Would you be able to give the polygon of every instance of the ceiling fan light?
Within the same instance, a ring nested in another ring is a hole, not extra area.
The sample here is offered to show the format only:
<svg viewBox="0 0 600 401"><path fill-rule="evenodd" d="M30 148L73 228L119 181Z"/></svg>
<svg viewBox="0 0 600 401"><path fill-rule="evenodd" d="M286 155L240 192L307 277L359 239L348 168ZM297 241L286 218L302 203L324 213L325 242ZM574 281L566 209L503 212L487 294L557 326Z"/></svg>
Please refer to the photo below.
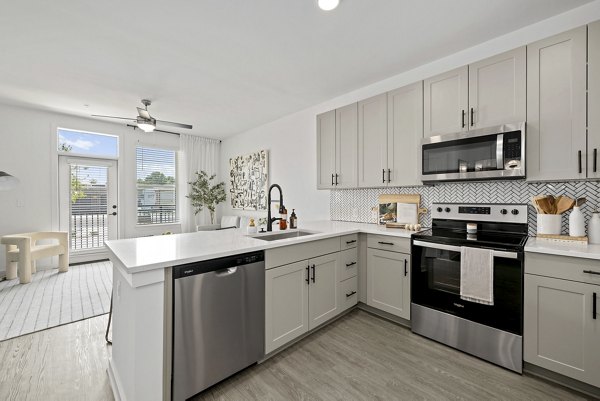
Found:
<svg viewBox="0 0 600 401"><path fill-rule="evenodd" d="M317 0L318 5L321 9L325 11L329 11L335 9L339 4L339 0Z"/></svg>
<svg viewBox="0 0 600 401"><path fill-rule="evenodd" d="M147 133L152 132L155 130L155 125L151 122L138 122L137 125L140 129Z"/></svg>
<svg viewBox="0 0 600 401"><path fill-rule="evenodd" d="M15 177L3 171L0 171L0 190L9 190L14 188L18 185L20 181Z"/></svg>

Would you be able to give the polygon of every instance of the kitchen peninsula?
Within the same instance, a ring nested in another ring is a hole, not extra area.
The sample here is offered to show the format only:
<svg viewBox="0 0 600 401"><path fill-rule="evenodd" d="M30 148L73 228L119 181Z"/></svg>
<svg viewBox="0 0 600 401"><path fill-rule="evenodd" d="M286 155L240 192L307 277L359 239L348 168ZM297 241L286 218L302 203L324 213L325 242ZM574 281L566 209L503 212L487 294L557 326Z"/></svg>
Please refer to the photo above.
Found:
<svg viewBox="0 0 600 401"><path fill-rule="evenodd" d="M355 246L358 240L357 233L370 234L372 238L397 238L397 241L378 241L391 250L409 252L409 238L413 232L400 229L389 229L373 224L327 221L304 223L302 230L311 234L292 238L270 241L261 240L259 235L250 236L242 229L214 231L127 239L107 242L113 267L113 351L108 370L113 390L117 399L126 400L171 400L170 387L171 368L169 359L172 345L171 332L172 310L170 286L172 266L258 251L267 251L266 259L267 269L274 263L269 260L269 252L278 248L296 245L305 245L300 250L304 259L309 257L307 250L313 246L323 249L322 254L333 250L338 251ZM359 268L358 281L354 299L366 297L366 280L362 277ZM345 282L356 284L356 277ZM274 252L272 258L280 258ZM270 348L267 344L267 357ZM329 248L332 244L337 247Z"/></svg>

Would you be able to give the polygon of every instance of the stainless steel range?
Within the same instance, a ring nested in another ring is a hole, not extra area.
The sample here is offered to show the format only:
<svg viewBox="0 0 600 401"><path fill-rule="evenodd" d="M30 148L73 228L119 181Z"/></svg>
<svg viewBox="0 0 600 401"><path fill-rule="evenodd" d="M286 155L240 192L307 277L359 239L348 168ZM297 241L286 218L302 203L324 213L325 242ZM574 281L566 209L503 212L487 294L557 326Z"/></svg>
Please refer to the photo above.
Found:
<svg viewBox="0 0 600 401"><path fill-rule="evenodd" d="M414 235L412 241L412 292L411 315L412 331L517 372L522 373L523 293L523 276L524 246L527 239L527 204L437 204L432 204L432 228ZM477 285L479 277L473 277L473 270L465 268L467 258L471 268L475 263L475 271L484 272L481 279L485 281L490 299L486 302L464 296L460 286ZM482 250L478 254L489 255L479 267L470 255L478 253L474 248Z"/></svg>

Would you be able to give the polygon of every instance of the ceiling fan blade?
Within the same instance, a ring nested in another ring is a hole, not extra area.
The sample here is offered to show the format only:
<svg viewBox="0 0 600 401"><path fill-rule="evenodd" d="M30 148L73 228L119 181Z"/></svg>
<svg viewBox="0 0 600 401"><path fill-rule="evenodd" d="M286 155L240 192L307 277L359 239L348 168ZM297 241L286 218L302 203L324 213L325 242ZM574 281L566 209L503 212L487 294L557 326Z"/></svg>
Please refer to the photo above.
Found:
<svg viewBox="0 0 600 401"><path fill-rule="evenodd" d="M137 120L134 118L118 117L114 116L98 115L90 115L93 117L99 117L106 118L119 119L135 121Z"/></svg>
<svg viewBox="0 0 600 401"><path fill-rule="evenodd" d="M143 119L150 120L151 118L151 117L148 111L142 108L137 107L138 112L139 116L143 118Z"/></svg>
<svg viewBox="0 0 600 401"><path fill-rule="evenodd" d="M158 132L170 134L177 135L178 135L179 137L180 133L169 131L155 129L153 132Z"/></svg>
<svg viewBox="0 0 600 401"><path fill-rule="evenodd" d="M159 123L163 125L167 125L181 128L192 129L192 125L180 123L173 122L161 120L156 120L156 123Z"/></svg>

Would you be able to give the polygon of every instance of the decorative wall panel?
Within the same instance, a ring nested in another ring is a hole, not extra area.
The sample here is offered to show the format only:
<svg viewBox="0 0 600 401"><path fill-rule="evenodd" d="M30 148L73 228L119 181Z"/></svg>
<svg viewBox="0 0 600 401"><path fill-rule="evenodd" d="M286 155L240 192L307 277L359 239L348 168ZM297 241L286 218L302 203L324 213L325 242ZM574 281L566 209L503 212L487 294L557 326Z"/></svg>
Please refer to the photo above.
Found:
<svg viewBox="0 0 600 401"><path fill-rule="evenodd" d="M374 223L371 217L371 208L378 204L378 195L401 193L401 194L416 193L421 194L421 206L430 210L432 202L473 203L525 203L529 205L528 214L530 236L534 235L536 230L536 212L531 203L532 196L540 194L565 195L573 198L586 197L588 202L581 208L587 220L591 217L592 211L600 208L600 182L583 181L530 183L523 181L493 181L491 182L457 183L437 184L429 186L378 188L338 190L331 190L330 197L330 216L331 220L366 222ZM421 217L421 224L431 226L430 212ZM563 233L568 233L568 213L564 213L563 218Z"/></svg>

